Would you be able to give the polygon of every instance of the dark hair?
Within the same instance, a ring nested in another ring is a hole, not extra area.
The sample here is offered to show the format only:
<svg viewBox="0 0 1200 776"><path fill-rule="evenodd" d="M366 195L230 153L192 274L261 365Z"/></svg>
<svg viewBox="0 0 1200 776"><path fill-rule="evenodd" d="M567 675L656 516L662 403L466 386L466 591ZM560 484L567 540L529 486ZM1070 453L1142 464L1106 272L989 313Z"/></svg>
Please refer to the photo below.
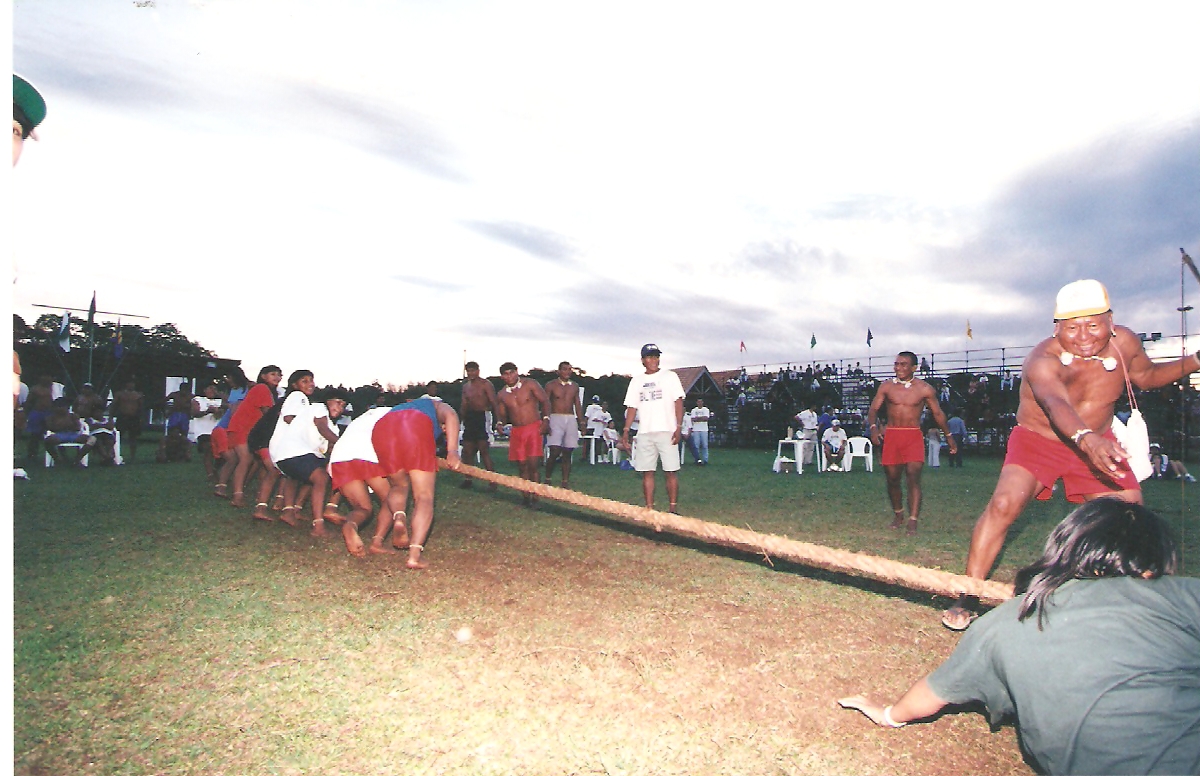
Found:
<svg viewBox="0 0 1200 776"><path fill-rule="evenodd" d="M500 372L502 373L510 370L517 371L517 367L514 363L510 361L511 362L504 362L500 367Z"/></svg>
<svg viewBox="0 0 1200 776"><path fill-rule="evenodd" d="M1069 580L1120 577L1157 577L1174 573L1177 561L1177 550L1166 521L1144 506L1108 497L1093 500L1076 509L1054 528L1047 540L1042 556L1032 564L1018 572L1015 588L1017 594L1026 594L1019 610L1019 621L1037 612L1039 630L1048 614L1047 609L1052 593Z"/></svg>
<svg viewBox="0 0 1200 776"><path fill-rule="evenodd" d="M898 352L898 356L905 356L909 358L913 366L917 366L919 362L916 354L910 351L903 351L899 353Z"/></svg>
<svg viewBox="0 0 1200 776"><path fill-rule="evenodd" d="M479 364L475 361L468 361L464 366L464 370L479 369Z"/></svg>
<svg viewBox="0 0 1200 776"><path fill-rule="evenodd" d="M281 367L274 365L268 365L260 369L256 382L263 383L263 376L271 372L277 372L282 373Z"/></svg>
<svg viewBox="0 0 1200 776"><path fill-rule="evenodd" d="M306 377L310 378L314 377L313 371L300 369L302 370L296 370L288 376L287 387L285 394L285 397L299 389L294 386L296 382Z"/></svg>
<svg viewBox="0 0 1200 776"><path fill-rule="evenodd" d="M558 364L558 369L560 369L564 366L570 367L572 365L567 361L563 361Z"/></svg>
<svg viewBox="0 0 1200 776"><path fill-rule="evenodd" d="M243 370L239 367L234 367L226 376L227 380L236 388L243 389L247 387L249 382Z"/></svg>

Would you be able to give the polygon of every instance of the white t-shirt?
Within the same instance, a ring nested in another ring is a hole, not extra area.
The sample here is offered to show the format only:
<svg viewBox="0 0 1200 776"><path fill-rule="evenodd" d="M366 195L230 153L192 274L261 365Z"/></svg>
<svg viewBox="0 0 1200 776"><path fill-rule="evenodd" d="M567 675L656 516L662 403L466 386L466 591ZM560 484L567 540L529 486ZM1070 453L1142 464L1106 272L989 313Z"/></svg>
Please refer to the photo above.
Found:
<svg viewBox="0 0 1200 776"><path fill-rule="evenodd" d="M691 410L690 416L692 421L693 430L697 431L708 431L708 423L711 416L711 411L706 407L697 407Z"/></svg>
<svg viewBox="0 0 1200 776"><path fill-rule="evenodd" d="M624 402L625 406L637 409L638 433L673 432L678 428L675 407L675 401L684 399L684 392L678 376L673 370L659 369L656 373L636 375L631 379Z"/></svg>
<svg viewBox="0 0 1200 776"><path fill-rule="evenodd" d="M190 419L188 438L194 442L199 436L210 435L220 417L209 414L205 414L198 417L194 417ZM195 396L194 400L201 412L207 413L208 410L221 407L224 401L219 398L210 399L204 396Z"/></svg>
<svg viewBox="0 0 1200 776"><path fill-rule="evenodd" d="M589 433L594 436L601 436L603 431L607 424L612 418L610 414L604 411L601 405L593 403L589 405L585 410L585 416Z"/></svg>
<svg viewBox="0 0 1200 776"><path fill-rule="evenodd" d="M841 427L831 427L826 430L822 436L822 442L829 445L834 450L840 450L847 442L847 434Z"/></svg>
<svg viewBox="0 0 1200 776"><path fill-rule="evenodd" d="M280 415L269 445L269 453L273 462L310 454L321 455L321 443L324 439L316 427L315 421L319 418L328 418L328 411L323 403L312 404L303 392L297 390L288 395L280 411ZM291 423L285 422L285 417L293 416Z"/></svg>
<svg viewBox="0 0 1200 776"><path fill-rule="evenodd" d="M378 463L378 458L373 446L373 430L378 420L392 410L385 406L371 409L354 419L341 435L330 459L331 463L359 460Z"/></svg>
<svg viewBox="0 0 1200 776"><path fill-rule="evenodd" d="M818 414L810 409L805 409L799 413L796 417L804 431L817 431L819 422Z"/></svg>

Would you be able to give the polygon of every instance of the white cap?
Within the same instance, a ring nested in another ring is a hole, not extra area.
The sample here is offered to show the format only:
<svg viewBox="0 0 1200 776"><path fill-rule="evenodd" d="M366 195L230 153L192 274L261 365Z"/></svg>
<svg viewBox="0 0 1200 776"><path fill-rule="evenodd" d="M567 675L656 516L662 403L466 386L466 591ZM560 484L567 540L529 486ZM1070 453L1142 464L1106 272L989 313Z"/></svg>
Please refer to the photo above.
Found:
<svg viewBox="0 0 1200 776"><path fill-rule="evenodd" d="M1054 316L1055 321L1084 317L1109 312L1111 308L1108 292L1102 283L1096 280L1086 279L1073 282L1061 288L1056 298L1056 306Z"/></svg>

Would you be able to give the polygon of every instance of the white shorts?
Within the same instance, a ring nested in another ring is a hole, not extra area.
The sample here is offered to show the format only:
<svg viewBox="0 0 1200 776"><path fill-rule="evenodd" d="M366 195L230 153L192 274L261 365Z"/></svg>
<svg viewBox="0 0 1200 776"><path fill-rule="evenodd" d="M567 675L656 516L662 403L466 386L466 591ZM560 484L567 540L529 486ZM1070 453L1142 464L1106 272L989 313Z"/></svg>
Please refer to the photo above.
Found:
<svg viewBox="0 0 1200 776"><path fill-rule="evenodd" d="M674 432L643 432L636 436L636 448L634 460L634 468L640 472L654 471L661 458L663 472L677 472L680 468L680 453L679 446L670 442Z"/></svg>
<svg viewBox="0 0 1200 776"><path fill-rule="evenodd" d="M546 443L553 447L559 447L567 449L574 449L578 446L579 434L578 423L574 415L560 414L554 414L550 415L549 432Z"/></svg>

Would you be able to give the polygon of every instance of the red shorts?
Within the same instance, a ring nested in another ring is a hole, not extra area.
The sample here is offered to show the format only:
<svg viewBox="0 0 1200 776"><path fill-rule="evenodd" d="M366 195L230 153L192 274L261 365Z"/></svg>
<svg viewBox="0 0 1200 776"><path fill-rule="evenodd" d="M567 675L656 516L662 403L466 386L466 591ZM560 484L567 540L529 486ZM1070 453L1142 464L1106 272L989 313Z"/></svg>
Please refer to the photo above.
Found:
<svg viewBox="0 0 1200 776"><path fill-rule="evenodd" d="M212 430L210 437L213 458L221 458L224 453L231 449L228 443L228 437L226 428L217 427Z"/></svg>
<svg viewBox="0 0 1200 776"><path fill-rule="evenodd" d="M366 481L373 478L386 477L387 473L383 471L383 467L379 463L358 459L331 463L328 467L332 483L332 487L336 490L340 490L345 484L357 481Z"/></svg>
<svg viewBox="0 0 1200 776"><path fill-rule="evenodd" d="M438 467L433 422L423 411L414 410L395 410L387 413L376 423L372 431L372 443L379 461L379 465L385 476L401 471L417 471L436 472Z"/></svg>
<svg viewBox="0 0 1200 776"><path fill-rule="evenodd" d="M240 432L229 429L227 431L227 440L229 448L233 449L241 445L248 445L247 432Z"/></svg>
<svg viewBox="0 0 1200 776"><path fill-rule="evenodd" d="M1062 479L1067 500L1073 503L1082 503L1084 496L1113 493L1124 490L1140 490L1140 485L1126 462L1122 462L1117 472L1111 475L1101 474L1073 448L1058 440L1048 439L1017 425L1010 434L1004 464L1019 466L1033 475L1042 487L1035 496L1039 500L1048 500L1052 494L1051 488L1057 479ZM1116 442L1111 429L1102 436Z"/></svg>
<svg viewBox="0 0 1200 776"><path fill-rule="evenodd" d="M881 464L886 465L901 465L914 462L925 463L925 447L924 436L920 428L895 428L889 427L885 429L881 457Z"/></svg>
<svg viewBox="0 0 1200 776"><path fill-rule="evenodd" d="M510 432L508 460L520 462L529 459L539 459L543 457L544 447L540 421L522 426L514 426Z"/></svg>

